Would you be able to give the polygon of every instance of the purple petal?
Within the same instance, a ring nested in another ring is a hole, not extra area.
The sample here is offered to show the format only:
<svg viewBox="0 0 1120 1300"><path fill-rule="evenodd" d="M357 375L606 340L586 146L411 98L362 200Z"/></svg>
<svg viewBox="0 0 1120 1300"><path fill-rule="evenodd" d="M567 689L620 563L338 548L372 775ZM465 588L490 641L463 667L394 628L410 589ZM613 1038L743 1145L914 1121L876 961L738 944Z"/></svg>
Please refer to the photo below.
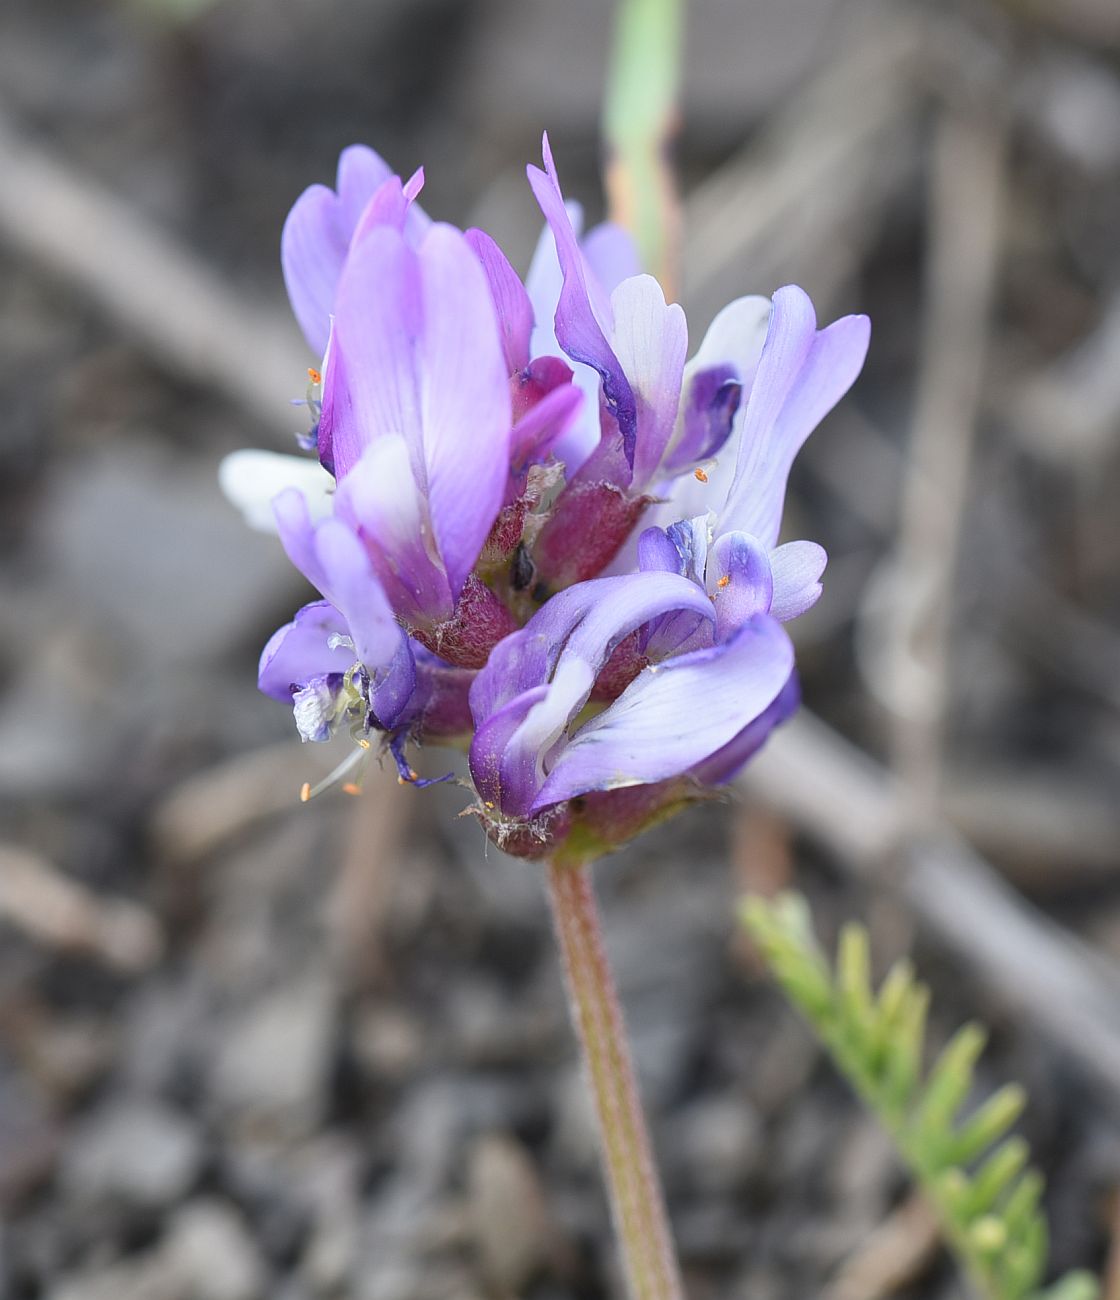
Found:
<svg viewBox="0 0 1120 1300"><path fill-rule="evenodd" d="M359 658L373 674L391 664L405 635L397 621L363 544L341 521L332 519L320 524L315 537L315 552L327 583L326 596L345 617Z"/></svg>
<svg viewBox="0 0 1120 1300"><path fill-rule="evenodd" d="M638 562L641 570L678 573L703 588L707 549L707 519L701 518L675 524L667 531L656 527L645 529L638 542ZM696 633L702 622L692 612L674 612L650 621L643 632L641 650L649 659L658 660L680 650Z"/></svg>
<svg viewBox="0 0 1120 1300"><path fill-rule="evenodd" d="M793 668L793 648L779 623L761 615L742 627L728 642L647 668L608 709L584 725L559 753L531 808L532 812L584 793L658 781L688 771L729 743L779 695Z"/></svg>
<svg viewBox="0 0 1120 1300"><path fill-rule="evenodd" d="M408 446L413 482L427 499L432 530L455 599L459 594L502 503L508 474L511 409L508 380L493 303L482 267L462 234L448 225L434 225L418 250L412 249L400 233L388 227L375 228L352 252L339 290L334 332L324 380L322 427L331 441L336 474L343 481L367 446L389 436L403 437Z"/></svg>
<svg viewBox="0 0 1120 1300"><path fill-rule="evenodd" d="M343 616L328 601L316 601L301 608L290 623L279 629L266 644L260 658L258 684L263 693L283 702L290 702L294 691L314 678L334 673L345 673L357 659L355 650L342 644L332 648L328 643L331 637L349 637L349 629Z"/></svg>
<svg viewBox="0 0 1120 1300"><path fill-rule="evenodd" d="M510 446L510 469L515 476L524 473L530 464L543 462L571 426L582 407L584 398L580 389L570 382L571 370L556 358L538 358L529 370L530 376L536 368L562 367L569 377L548 389L517 421L511 433Z"/></svg>
<svg viewBox="0 0 1120 1300"><path fill-rule="evenodd" d="M735 475L720 521L720 531L735 529L755 535L766 547L775 545L779 531L787 479L793 460L810 433L853 384L863 364L869 340L869 321L861 315L842 318L818 334L813 306L804 291L790 285L775 294L767 338L745 411Z"/></svg>
<svg viewBox="0 0 1120 1300"><path fill-rule="evenodd" d="M413 201L423 182L422 170L417 172L401 195L399 180L380 156L366 146L356 145L344 149L339 159L336 186L337 193L322 185L312 186L300 196L286 220L281 239L281 263L293 311L314 354L322 358L327 345L331 315L341 274L360 222L364 231L379 220L390 219L404 228L411 242L417 242L431 221ZM366 213L373 198L390 179L397 183L381 196L386 209L374 215Z"/></svg>
<svg viewBox="0 0 1120 1300"><path fill-rule="evenodd" d="M613 292L611 300L615 323L612 344L618 363L632 390L635 404L635 443L631 461L633 468L632 488L639 491L652 483L676 424L687 345L687 326L683 309L677 304L667 305L661 288L653 276L641 275L622 282Z"/></svg>
<svg viewBox="0 0 1120 1300"><path fill-rule="evenodd" d="M774 582L767 553L756 539L745 533L731 532L718 537L711 548L706 568L706 582L716 613L716 640L725 640L736 630L757 615L769 613L774 589Z"/></svg>
<svg viewBox="0 0 1120 1300"><path fill-rule="evenodd" d="M399 636L397 646L392 658L382 669L372 676L370 692L370 704L375 719L385 730L391 730L403 721L411 720L417 676L410 638L402 632Z"/></svg>
<svg viewBox="0 0 1120 1300"><path fill-rule="evenodd" d="M358 462L340 482L335 494L335 515L366 542L385 591L396 612L412 627L427 626L452 616L454 601L446 573L431 554L425 538L431 533L426 506L415 478L404 437L393 434L380 437L366 448Z"/></svg>
<svg viewBox="0 0 1120 1300"><path fill-rule="evenodd" d="M336 290L355 226L371 196L392 174L387 164L369 148L356 145L345 149L338 160L337 194L321 184L312 186L299 197L286 219L281 238L281 263L293 311L313 352L320 358L325 351Z"/></svg>
<svg viewBox="0 0 1120 1300"><path fill-rule="evenodd" d="M315 550L315 526L306 498L297 488L291 487L277 494L272 503L278 534L285 551L293 565L308 581L325 595L327 580Z"/></svg>
<svg viewBox="0 0 1120 1300"><path fill-rule="evenodd" d="M291 561L343 616L356 648L356 656L373 673L391 664L403 634L366 550L354 532L339 518L328 519L316 526L311 519L305 499L296 489L289 489L277 496L274 506L281 541Z"/></svg>
<svg viewBox="0 0 1120 1300"><path fill-rule="evenodd" d="M716 455L728 440L741 399L742 385L733 367L723 364L700 371L693 375L686 391L682 394L680 408L680 432L660 467L663 475L674 476Z"/></svg>
<svg viewBox="0 0 1120 1300"><path fill-rule="evenodd" d="M463 235L451 226L435 225L422 245L424 329L416 354L421 386L421 413L432 525L453 593L457 597L475 562L503 501L509 466L509 446L512 421L508 379L495 312L485 274Z"/></svg>
<svg viewBox="0 0 1120 1300"><path fill-rule="evenodd" d="M498 766L503 811L517 815L526 813L543 776L545 761L561 739L564 728L586 703L598 674L620 641L645 622L671 610L684 609L711 619L711 604L697 586L676 574L648 573L601 579L571 588L551 599L524 628L497 645L471 690L472 711L480 731L486 720L513 703L519 695L547 684L548 688L508 738Z"/></svg>
<svg viewBox="0 0 1120 1300"><path fill-rule="evenodd" d="M608 409L617 419L628 461L633 464L635 432L635 402L633 393L603 330L612 326L607 303L596 302L595 283L589 276L570 219L566 211L546 136L544 143L545 173L530 165L528 172L530 184L554 236L563 281L555 316L556 336L566 355L597 370L602 379L604 398Z"/></svg>
<svg viewBox="0 0 1120 1300"><path fill-rule="evenodd" d="M350 256L338 291L330 350L324 366L320 439L330 439L337 479L343 479L369 444L384 435L403 435L410 441L413 462L423 482L423 458L419 439L420 407L413 352L423 324L419 258L400 232L388 226L373 229Z"/></svg>
<svg viewBox="0 0 1120 1300"><path fill-rule="evenodd" d="M495 241L481 229L473 228L465 231L465 237L481 263L487 278L500 327L503 351L508 374L512 375L527 368L530 360L530 337L533 325L533 310L527 293L518 275Z"/></svg>
<svg viewBox="0 0 1120 1300"><path fill-rule="evenodd" d="M683 572L681 555L664 529L652 527L643 531L638 541L638 561L641 571L655 571L679 573Z"/></svg>
<svg viewBox="0 0 1120 1300"><path fill-rule="evenodd" d="M530 711L547 696L547 685L540 685L508 701L497 711L476 724L476 729L469 751L469 763L473 782L480 798L495 807L503 807L502 762L511 739ZM534 767L531 763L527 782L532 783Z"/></svg>
<svg viewBox="0 0 1120 1300"><path fill-rule="evenodd" d="M785 544L770 552L769 558L773 576L774 590L770 611L772 616L784 622L796 617L814 605L822 593L820 578L827 564L827 552L815 542L801 540Z"/></svg>

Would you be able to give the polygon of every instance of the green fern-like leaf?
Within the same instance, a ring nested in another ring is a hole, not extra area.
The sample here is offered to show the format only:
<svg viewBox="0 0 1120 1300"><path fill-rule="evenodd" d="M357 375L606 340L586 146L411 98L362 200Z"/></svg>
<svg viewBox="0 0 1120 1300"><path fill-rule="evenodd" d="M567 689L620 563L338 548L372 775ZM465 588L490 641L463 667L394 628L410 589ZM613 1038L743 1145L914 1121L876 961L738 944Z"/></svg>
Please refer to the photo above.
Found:
<svg viewBox="0 0 1120 1300"><path fill-rule="evenodd" d="M1042 1290L1047 1262L1048 1230L1040 1205L1044 1181L1029 1164L1029 1148L1021 1137L1008 1134L1027 1102L1024 1091L1015 1084L1004 1086L963 1119L959 1115L973 1088L975 1066L987 1038L979 1025L965 1025L949 1041L927 1074L923 1069L928 988L918 982L908 961L895 964L876 994L871 982L868 934L862 926L848 924L841 933L834 971L814 937L808 905L800 895L786 894L772 901L752 897L743 904L742 918L779 983L818 1034L853 1087L891 1134L905 1163L937 1211L948 1242L986 1300L1097 1300L1099 1285L1090 1274L1075 1271Z"/></svg>

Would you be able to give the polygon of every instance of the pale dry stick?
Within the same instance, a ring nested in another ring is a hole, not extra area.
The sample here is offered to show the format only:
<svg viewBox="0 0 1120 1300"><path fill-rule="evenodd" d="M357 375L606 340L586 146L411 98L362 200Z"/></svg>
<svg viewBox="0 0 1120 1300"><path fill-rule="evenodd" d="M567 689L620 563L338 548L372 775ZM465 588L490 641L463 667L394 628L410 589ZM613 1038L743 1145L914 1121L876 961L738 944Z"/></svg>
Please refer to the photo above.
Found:
<svg viewBox="0 0 1120 1300"><path fill-rule="evenodd" d="M1006 127L999 112L947 107L942 111L935 138L931 176L931 244L926 280L927 308L923 324L923 345L909 458L903 482L897 552L889 563L889 588L898 598L885 602L883 679L893 715L890 740L893 762L911 794L914 821L924 824L933 817L940 791L944 721L951 698L950 646L954 590L982 390L991 310L1001 242L1006 140Z"/></svg>
<svg viewBox="0 0 1120 1300"><path fill-rule="evenodd" d="M149 824L153 847L160 860L173 867L186 867L213 855L246 830L297 806L300 784L326 776L333 762L320 747L283 742L230 757L178 783L157 805Z"/></svg>
<svg viewBox="0 0 1120 1300"><path fill-rule="evenodd" d="M822 1300L885 1300L913 1282L924 1272L938 1251L941 1241L941 1226L937 1216L921 1193L914 1193L892 1212L848 1258L825 1290Z"/></svg>
<svg viewBox="0 0 1120 1300"><path fill-rule="evenodd" d="M1039 457L1068 467L1072 456L1095 467L1116 449L1120 412L1120 291L1106 302L1099 322L1086 337L1038 374L1017 378L1002 391L1000 404L1021 444Z"/></svg>
<svg viewBox="0 0 1120 1300"><path fill-rule="evenodd" d="M160 957L164 949L164 936L156 918L141 905L123 898L99 898L81 883L66 876L39 855L19 846L1 845L0 850L0 919L17 927L34 940L57 950L89 956L119 972L134 973L150 968Z"/></svg>
<svg viewBox="0 0 1120 1300"><path fill-rule="evenodd" d="M790 278L805 282L821 304L852 272L876 228L878 215L906 176L910 151L904 146L925 92L916 71L927 47L923 25L907 16L885 11L846 38L823 72L773 117L760 136L687 196L684 218L683 299L690 313L712 315L733 292L769 292Z"/></svg>
<svg viewBox="0 0 1120 1300"><path fill-rule="evenodd" d="M903 868L893 877L894 887L921 924L1001 1001L1061 1053L1077 1063L1111 1101L1120 1108L1120 967L1033 907L1001 880L997 872L948 827L937 822L924 836L912 836L905 790L897 778L805 709L791 723L777 731L762 754L745 771L740 784L835 852L856 878L881 887L884 861L900 857Z"/></svg>
<svg viewBox="0 0 1120 1300"><path fill-rule="evenodd" d="M234 405L278 433L278 443L291 444L287 400L304 392L309 358L294 326L265 308L250 306L211 269L126 202L28 139L0 112L0 241L80 291L136 343L174 374L221 394Z"/></svg>

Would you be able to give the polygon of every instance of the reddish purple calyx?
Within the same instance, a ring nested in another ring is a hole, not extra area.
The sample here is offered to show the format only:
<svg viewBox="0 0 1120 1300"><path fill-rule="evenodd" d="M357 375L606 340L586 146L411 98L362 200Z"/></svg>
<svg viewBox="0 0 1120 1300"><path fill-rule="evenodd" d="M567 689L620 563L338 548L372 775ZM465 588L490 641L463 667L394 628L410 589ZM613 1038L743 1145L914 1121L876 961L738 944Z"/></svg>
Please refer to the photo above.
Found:
<svg viewBox="0 0 1120 1300"><path fill-rule="evenodd" d="M517 622L504 604L475 574L470 574L466 580L452 616L430 629L415 628L413 635L427 648L451 665L464 668L480 668L486 663L491 649L506 636L517 629Z"/></svg>

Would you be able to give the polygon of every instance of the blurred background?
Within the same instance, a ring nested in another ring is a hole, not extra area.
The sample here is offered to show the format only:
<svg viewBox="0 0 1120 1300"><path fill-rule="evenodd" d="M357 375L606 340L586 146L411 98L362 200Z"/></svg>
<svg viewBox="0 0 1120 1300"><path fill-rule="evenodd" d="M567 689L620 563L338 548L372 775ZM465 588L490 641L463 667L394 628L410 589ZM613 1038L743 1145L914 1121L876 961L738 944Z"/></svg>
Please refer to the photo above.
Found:
<svg viewBox="0 0 1120 1300"><path fill-rule="evenodd" d="M258 648L308 595L272 540L248 533L215 487L218 459L241 445L290 450L309 361L284 303L277 248L284 214L306 184L331 180L340 148L365 140L407 175L423 161L430 213L490 230L523 270L541 225L523 176L548 128L567 193L600 217L598 121L613 7L602 0L6 0L0 12L0 1138L0 1295L16 1300L417 1300L620 1295L595 1149L537 871L487 848L456 786L418 792L374 779L361 799L296 800L332 757L297 744L289 713L255 693ZM794 627L808 711L751 768L740 799L694 811L599 869L606 919L692 1299L955 1297L962 1287L890 1150L736 934L733 900L743 890L805 889L827 942L846 917L866 918L881 963L910 950L934 988L933 1039L978 1014L994 1027L983 1084L1018 1077L1032 1094L1024 1126L1047 1177L1056 1267L1106 1265L1120 1211L1120 527L1120 10L1114 0L784 0L690 0L679 158L686 232L682 293L695 341L724 301L799 281L825 317L867 310L875 326L866 373L798 462L785 534L821 540L831 555L823 601Z"/></svg>

